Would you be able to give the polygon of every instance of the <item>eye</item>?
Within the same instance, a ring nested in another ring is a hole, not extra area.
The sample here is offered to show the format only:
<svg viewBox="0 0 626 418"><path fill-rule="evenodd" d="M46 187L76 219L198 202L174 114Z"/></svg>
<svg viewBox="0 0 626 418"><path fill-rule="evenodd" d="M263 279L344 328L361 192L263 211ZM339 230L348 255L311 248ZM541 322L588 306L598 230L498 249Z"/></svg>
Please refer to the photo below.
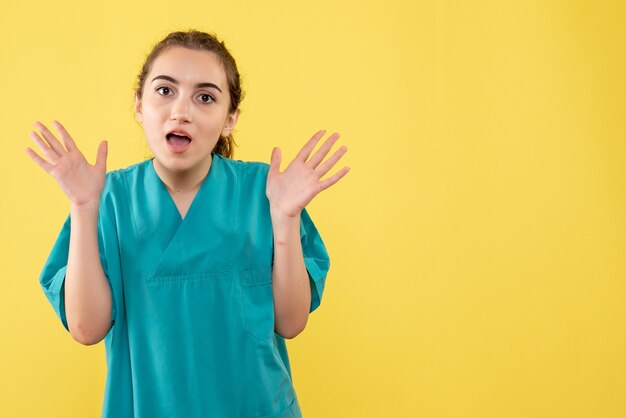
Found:
<svg viewBox="0 0 626 418"><path fill-rule="evenodd" d="M210 103L215 102L215 98L211 95L206 93L202 93L199 97L201 97L201 102L205 104L209 104ZM165 94L158 93L162 95L168 96L167 92L169 92L172 90L167 86L163 86L158 88L154 91L160 92L158 91L165 90L166 90Z"/></svg>
<svg viewBox="0 0 626 418"><path fill-rule="evenodd" d="M158 92L163 89L167 89L168 91L170 90L169 87L165 86L161 87L160 87L155 90Z"/></svg>
<svg viewBox="0 0 626 418"><path fill-rule="evenodd" d="M205 93L204 93L200 95L201 98L205 98L205 96L209 98L208 100L210 99L210 101L207 101L201 99L202 102L206 104L213 102L215 102L215 101L214 97L209 94Z"/></svg>

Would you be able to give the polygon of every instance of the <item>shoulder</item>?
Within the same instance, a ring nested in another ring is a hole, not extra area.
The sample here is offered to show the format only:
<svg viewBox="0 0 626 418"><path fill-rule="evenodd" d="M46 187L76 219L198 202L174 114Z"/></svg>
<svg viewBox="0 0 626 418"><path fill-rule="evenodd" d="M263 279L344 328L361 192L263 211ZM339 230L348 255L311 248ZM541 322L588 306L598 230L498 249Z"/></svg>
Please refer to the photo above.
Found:
<svg viewBox="0 0 626 418"><path fill-rule="evenodd" d="M266 190L267 176L270 166L268 163L257 161L245 161L237 159L230 159L217 155L225 165L232 167L232 171L236 173L238 194L243 199L247 200L249 205L256 201L266 203Z"/></svg>
<svg viewBox="0 0 626 418"><path fill-rule="evenodd" d="M220 163L225 171L237 177L241 185L262 185L264 189L270 164L259 161L246 161L238 159L233 159L225 157L219 154L213 154L213 159L219 159ZM106 173L105 187L102 194L114 194L119 193L119 190L128 187L129 184L135 184L135 180L143 177L148 166L151 162L151 158L123 168L112 170Z"/></svg>
<svg viewBox="0 0 626 418"><path fill-rule="evenodd" d="M130 175L144 167L151 160L146 160L139 163L134 164L130 166L123 168L112 170L106 173L105 184L105 189L117 186L119 186L125 176Z"/></svg>
<svg viewBox="0 0 626 418"><path fill-rule="evenodd" d="M237 167L240 172L250 173L263 172L267 173L268 169L269 171L270 164L264 162L258 161L243 161L243 160L227 158L218 154L215 154L214 157L221 159L225 164Z"/></svg>
<svg viewBox="0 0 626 418"><path fill-rule="evenodd" d="M118 180L125 176L134 175L137 173L144 171L151 162L152 159L147 159L142 161L120 169L113 170L107 173L107 177L110 177L114 180Z"/></svg>
<svg viewBox="0 0 626 418"><path fill-rule="evenodd" d="M145 172L147 165L151 163L151 158L134 164L127 167L112 170L106 173L104 188L102 194L102 200L112 200L119 199L122 195L126 196L129 185L137 183L137 177L141 177Z"/></svg>
<svg viewBox="0 0 626 418"><path fill-rule="evenodd" d="M215 157L220 159L227 166L231 167L236 173L241 183L245 184L251 182L253 183L258 182L262 182L264 186L270 166L270 164L259 161L245 161L237 159L232 159L224 157L216 153Z"/></svg>

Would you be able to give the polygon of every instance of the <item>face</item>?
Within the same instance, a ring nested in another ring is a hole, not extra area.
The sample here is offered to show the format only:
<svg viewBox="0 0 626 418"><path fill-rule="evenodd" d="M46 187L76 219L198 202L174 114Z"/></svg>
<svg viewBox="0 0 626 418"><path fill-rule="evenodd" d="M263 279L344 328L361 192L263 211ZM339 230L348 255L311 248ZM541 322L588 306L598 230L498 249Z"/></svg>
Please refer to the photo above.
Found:
<svg viewBox="0 0 626 418"><path fill-rule="evenodd" d="M211 52L194 50L181 47L172 47L163 52L154 61L151 69L145 80L141 99L135 96L135 112L137 120L143 125L144 133L149 147L155 156L155 162L173 172L188 171L206 165L212 151L221 136L227 136L234 129L240 110L229 114L230 99L226 75L217 56ZM165 136L172 130L184 130L191 138L189 145L178 149L172 148Z"/></svg>

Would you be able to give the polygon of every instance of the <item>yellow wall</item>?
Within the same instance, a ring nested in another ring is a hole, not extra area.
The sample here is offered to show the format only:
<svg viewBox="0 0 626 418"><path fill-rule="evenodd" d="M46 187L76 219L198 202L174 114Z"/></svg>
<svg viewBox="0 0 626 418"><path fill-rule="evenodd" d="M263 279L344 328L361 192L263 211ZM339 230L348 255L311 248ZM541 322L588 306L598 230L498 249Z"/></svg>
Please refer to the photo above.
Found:
<svg viewBox="0 0 626 418"><path fill-rule="evenodd" d="M93 164L98 142L109 140L108 171L148 158L143 134L132 115L132 86L148 48L172 30L194 28L217 33L237 59L247 94L236 132L238 159L269 162L272 146L281 146L284 162L292 159L304 142L319 129L340 132L349 151L335 169L348 165L352 171L336 185L318 195L308 208L331 254L331 267L321 308L312 314L305 332L289 342L294 382L305 417L617 418L626 416L626 196L626 3L622 1L349 1L282 2L200 1L102 2L94 6L81 1L55 3L41 0L4 3L0 15L0 73L2 145L0 165L1 278L0 413L2 417L94 417L100 414L106 370L103 343L88 347L75 343L59 322L39 286L38 276L70 205L55 181L32 162L23 149L34 144L27 135L35 121L61 120Z"/></svg>

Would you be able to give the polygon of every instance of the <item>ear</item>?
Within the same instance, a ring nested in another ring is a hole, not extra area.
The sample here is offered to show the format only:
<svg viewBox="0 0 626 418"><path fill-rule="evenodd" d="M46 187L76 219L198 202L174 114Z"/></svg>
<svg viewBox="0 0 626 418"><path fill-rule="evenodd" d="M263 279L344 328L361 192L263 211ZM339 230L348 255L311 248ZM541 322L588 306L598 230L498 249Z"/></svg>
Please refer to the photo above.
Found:
<svg viewBox="0 0 626 418"><path fill-rule="evenodd" d="M135 94L135 101L134 110L136 119L139 123L143 123L143 119L141 107L141 101L138 96L139 95Z"/></svg>
<svg viewBox="0 0 626 418"><path fill-rule="evenodd" d="M224 128L222 130L221 136L223 137L227 137L234 129L238 119L239 113L240 115L241 109L237 108L235 112L229 114L225 122Z"/></svg>

